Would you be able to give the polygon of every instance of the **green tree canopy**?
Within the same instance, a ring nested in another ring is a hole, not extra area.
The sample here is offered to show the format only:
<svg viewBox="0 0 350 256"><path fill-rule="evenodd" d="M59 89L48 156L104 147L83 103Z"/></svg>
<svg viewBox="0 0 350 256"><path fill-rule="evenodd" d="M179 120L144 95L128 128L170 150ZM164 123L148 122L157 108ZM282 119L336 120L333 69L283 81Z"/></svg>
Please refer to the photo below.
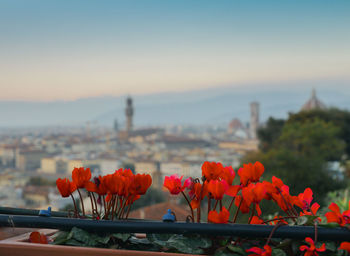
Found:
<svg viewBox="0 0 350 256"><path fill-rule="evenodd" d="M342 186L342 183L333 178L328 169L328 161L340 160L345 151L345 143L339 136L341 129L336 126L331 122L327 122L317 118L313 118L302 121L285 122L279 137L273 141L273 146L266 151L261 151L248 155L245 160L247 162L261 161L264 165L266 169L264 176L276 176L282 179L286 184L290 186L291 193L295 194L303 192L305 188L309 187L315 192L315 198L322 199L328 192Z"/></svg>

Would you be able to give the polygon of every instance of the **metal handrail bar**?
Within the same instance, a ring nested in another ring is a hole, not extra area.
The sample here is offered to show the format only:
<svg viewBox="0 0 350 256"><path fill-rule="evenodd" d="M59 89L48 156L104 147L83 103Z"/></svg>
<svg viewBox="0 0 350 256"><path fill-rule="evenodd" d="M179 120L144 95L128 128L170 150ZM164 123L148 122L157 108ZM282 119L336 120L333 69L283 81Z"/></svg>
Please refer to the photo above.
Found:
<svg viewBox="0 0 350 256"><path fill-rule="evenodd" d="M156 221L142 221L120 220L116 221L98 220L79 219L69 218L47 217L31 216L6 215L0 214L0 226L9 227L44 228L64 230L68 231L75 227L96 233L161 233L194 234L199 234L217 236L256 237L268 237L275 226L271 225L232 224L187 223L183 222L178 222L172 223ZM286 238L303 239L306 237L313 237L316 229L312 226L289 226L285 225L277 228L273 234L273 238ZM335 228L317 227L318 240L329 240L342 241L350 239L350 231L345 228Z"/></svg>

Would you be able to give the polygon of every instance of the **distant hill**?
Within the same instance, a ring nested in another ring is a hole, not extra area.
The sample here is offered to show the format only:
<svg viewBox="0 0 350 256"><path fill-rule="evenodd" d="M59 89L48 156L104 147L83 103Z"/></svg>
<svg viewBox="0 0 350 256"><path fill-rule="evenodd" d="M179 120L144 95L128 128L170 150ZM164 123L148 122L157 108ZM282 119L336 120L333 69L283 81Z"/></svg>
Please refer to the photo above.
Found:
<svg viewBox="0 0 350 256"><path fill-rule="evenodd" d="M315 81L301 83L285 83L278 85L268 85L260 84L245 86L239 86L238 88L224 87L177 93L165 93L133 96L135 111L134 121L136 126L142 126L172 124L225 124L234 118L239 118L244 122L248 122L250 113L249 104L252 100L260 102L260 114L262 122L270 116L285 118L288 112L298 112L302 105L310 96L312 87L316 88L318 97L327 105L350 109L350 82L328 81ZM102 97L82 99L74 101L34 102L10 101L0 101L0 127L18 127L52 125L81 125L89 121L95 121L102 125L112 126L116 117L122 126L125 120L124 111L126 96Z"/></svg>

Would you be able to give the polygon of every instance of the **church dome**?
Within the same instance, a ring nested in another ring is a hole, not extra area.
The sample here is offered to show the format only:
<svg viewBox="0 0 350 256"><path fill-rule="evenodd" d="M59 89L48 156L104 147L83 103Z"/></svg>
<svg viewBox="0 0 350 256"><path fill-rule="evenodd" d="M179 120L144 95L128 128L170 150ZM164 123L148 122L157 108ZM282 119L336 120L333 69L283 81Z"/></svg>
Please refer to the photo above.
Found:
<svg viewBox="0 0 350 256"><path fill-rule="evenodd" d="M316 109L320 109L322 110L327 109L326 105L321 101L317 98L315 89L312 90L311 98L302 106L301 111L307 111Z"/></svg>

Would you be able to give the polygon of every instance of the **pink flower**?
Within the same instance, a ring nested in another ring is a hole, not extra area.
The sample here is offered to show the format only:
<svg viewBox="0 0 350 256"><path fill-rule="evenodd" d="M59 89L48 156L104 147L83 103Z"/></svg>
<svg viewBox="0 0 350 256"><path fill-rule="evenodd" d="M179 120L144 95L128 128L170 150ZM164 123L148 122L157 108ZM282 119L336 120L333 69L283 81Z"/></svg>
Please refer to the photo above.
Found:
<svg viewBox="0 0 350 256"><path fill-rule="evenodd" d="M191 185L191 178L186 179L184 183L184 185L182 185L182 180L183 176L182 175L179 179L178 175L174 174L169 177L167 176L165 177L163 186L168 189L171 194L176 195L183 191L183 190Z"/></svg>

